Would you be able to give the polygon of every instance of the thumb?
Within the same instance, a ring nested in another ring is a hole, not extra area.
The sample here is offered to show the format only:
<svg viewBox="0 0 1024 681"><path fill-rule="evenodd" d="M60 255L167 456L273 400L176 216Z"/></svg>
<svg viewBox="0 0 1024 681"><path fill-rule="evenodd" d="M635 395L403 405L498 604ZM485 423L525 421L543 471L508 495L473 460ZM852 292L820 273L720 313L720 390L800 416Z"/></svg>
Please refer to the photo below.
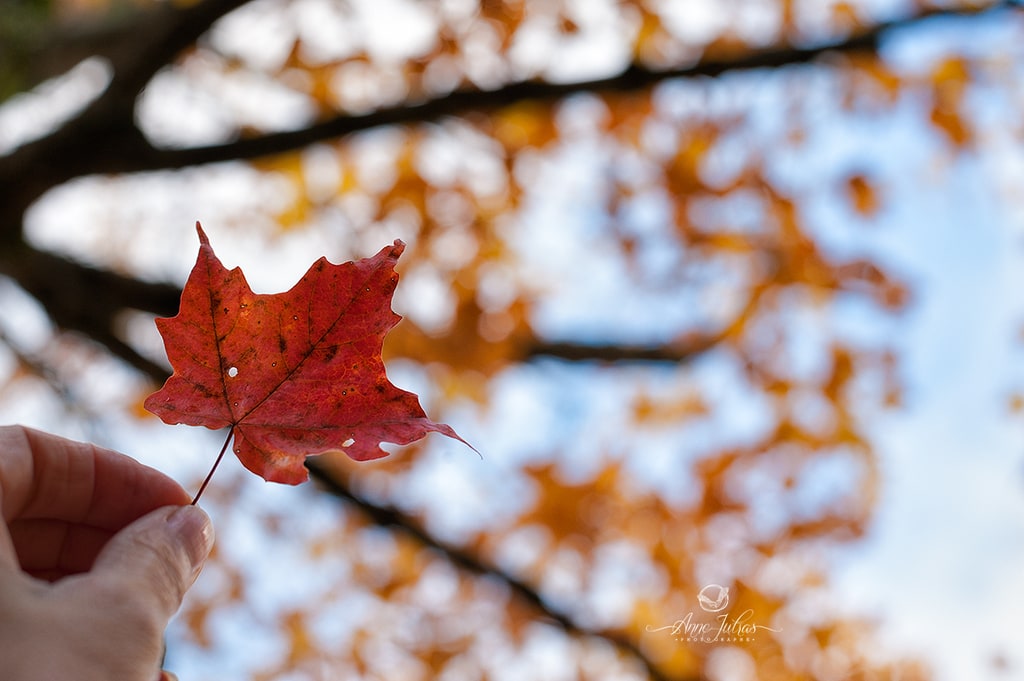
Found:
<svg viewBox="0 0 1024 681"><path fill-rule="evenodd" d="M214 535L209 517L198 506L170 506L155 510L124 528L112 538L98 555L90 574L94 578L116 584L119 592L129 597L166 623L179 607L186 591L196 579L213 545Z"/></svg>

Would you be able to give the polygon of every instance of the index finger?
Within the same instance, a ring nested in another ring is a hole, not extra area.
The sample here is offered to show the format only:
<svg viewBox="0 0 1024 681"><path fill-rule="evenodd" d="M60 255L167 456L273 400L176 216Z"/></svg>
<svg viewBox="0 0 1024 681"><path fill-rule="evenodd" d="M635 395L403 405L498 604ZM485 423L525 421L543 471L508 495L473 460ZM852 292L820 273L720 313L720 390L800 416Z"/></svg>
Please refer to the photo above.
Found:
<svg viewBox="0 0 1024 681"><path fill-rule="evenodd" d="M190 496L171 478L122 454L90 444L77 442L21 426L0 427L0 510L6 523L16 519L53 519L115 531L160 506L188 504Z"/></svg>

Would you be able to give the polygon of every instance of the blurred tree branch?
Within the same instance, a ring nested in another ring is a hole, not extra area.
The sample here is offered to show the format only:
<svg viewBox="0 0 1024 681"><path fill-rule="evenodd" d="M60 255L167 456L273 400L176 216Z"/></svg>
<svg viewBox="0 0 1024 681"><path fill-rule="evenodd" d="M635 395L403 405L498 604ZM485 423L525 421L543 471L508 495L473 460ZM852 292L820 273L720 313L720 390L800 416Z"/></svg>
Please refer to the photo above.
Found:
<svg viewBox="0 0 1024 681"><path fill-rule="evenodd" d="M247 0L209 0L184 9L165 6L132 15L106 31L97 30L69 43L58 63L68 63L89 44L114 64L113 83L99 99L56 132L26 145L0 159L0 272L8 274L45 306L59 326L82 333L110 347L115 354L150 375L163 370L122 342L115 331L117 315L131 308L161 315L173 314L181 290L170 285L156 284L101 270L35 249L24 242L21 229L25 212L44 192L74 177L100 173L120 173L184 167L229 160L248 159L301 148L312 143L384 125L425 122L447 116L492 109L525 100L554 100L579 92L631 91L646 88L668 79L714 77L728 72L806 64L832 53L874 51L885 34L936 18L973 16L1020 7L1020 0L1005 0L987 5L925 10L916 15L868 27L840 41L811 47L778 46L756 50L728 60L710 59L662 71L635 64L613 78L570 83L518 82L493 90L458 91L439 98L387 108L363 115L341 115L295 131L275 133L213 146L183 149L156 149L134 125L134 100L151 76L202 35L216 19L244 4ZM527 357L544 355L573 360L624 361L679 361L693 349L665 347L601 347L556 343L538 343L527 349Z"/></svg>
<svg viewBox="0 0 1024 681"><path fill-rule="evenodd" d="M131 158L152 147L135 125L135 102L138 95L155 73L168 64L182 51L197 41L216 20L250 0L206 0L185 8L163 3L154 9L131 13L126 19L115 19L113 23L78 30L63 28L42 38L16 60L40 64L40 71L28 74L27 83L53 75L62 67L69 67L90 55L107 59L114 72L111 82L103 94L71 120L49 135L24 145L0 159L0 247L14 248L22 241L23 218L27 208L48 190L76 177L105 172L103 165L123 153Z"/></svg>
<svg viewBox="0 0 1024 681"><path fill-rule="evenodd" d="M138 148L135 157L119 157L110 159L115 165L99 172L125 172L172 169L225 161L250 159L297 150L315 143L386 125L423 123L472 111L487 111L525 101L554 101L577 93L626 92L641 90L670 79L715 77L734 72L808 64L834 53L875 52L885 34L937 18L975 16L1020 6L1020 0L1005 0L984 6L926 10L909 17L877 24L855 32L843 40L807 47L780 45L751 50L741 56L723 59L710 58L668 69L658 69L635 63L617 75L601 79L563 83L536 81L514 82L492 90L460 90L421 102L405 103L360 115L342 114L297 130L270 134L211 146L181 149Z"/></svg>
<svg viewBox="0 0 1024 681"><path fill-rule="evenodd" d="M85 59L95 57L107 60L114 69L122 94L133 97L159 69L168 63L179 53L200 38L215 20L251 0L207 0L187 6L166 3L143 9L121 7L100 18L79 18L54 25L46 21L44 14L28 35L17 41L10 40L0 48L0 54L19 67L17 83L23 90L27 90L50 78L61 75ZM13 12L23 4L7 0L4 12ZM24 34L24 20L17 24Z"/></svg>
<svg viewBox="0 0 1024 681"><path fill-rule="evenodd" d="M52 321L61 329L77 332L107 347L110 352L142 372L161 382L166 375L165 368L140 354L118 335L118 320L127 310L141 310L164 316L172 316L176 313L182 289L173 285L143 281L106 270L94 268L35 248L24 248L0 250L0 268L46 309Z"/></svg>
<svg viewBox="0 0 1024 681"><path fill-rule="evenodd" d="M1003 0L989 5L927 10L909 17L881 23L855 32L843 40L807 47L780 45L753 50L734 58L705 60L661 70L635 63L616 76L595 80L560 83L532 81L510 83L494 90L461 90L421 102L405 103L360 115L341 114L294 131L281 132L209 146L180 149L157 149L133 126L134 98L153 74L206 31L214 20L243 4L246 0L207 0L187 10L162 9L139 16L131 25L119 30L116 38L99 53L111 59L114 70L113 82L107 92L73 122L55 134L20 149L6 159L0 158L0 183L13 180L18 168L33 160L61 155L66 162L49 168L49 181L42 183L51 187L73 177L89 174L136 172L178 168L234 160L252 159L303 148L311 144L386 125L421 123L473 111L484 111L528 100L556 100L580 92L625 92L643 89L669 79L715 77L732 72L807 64L831 53L874 52L885 34L935 18L974 16L1020 6L1020 0ZM33 200L42 192L28 192Z"/></svg>
<svg viewBox="0 0 1024 681"><path fill-rule="evenodd" d="M412 539L425 548L441 554L456 567L475 576L493 579L507 587L512 598L518 599L536 612L539 617L557 626L572 637L597 638L605 640L642 665L649 678L655 681L669 681L630 638L618 632L592 629L576 622L571 613L562 612L546 601L536 588L470 551L444 542L434 536L412 516L393 506L372 501L356 493L342 476L331 471L329 467L315 459L307 458L306 464L311 476L324 492L355 508L379 526L392 528ZM141 363L132 363L159 383L165 380L168 374L165 369L140 357ZM35 364L42 375L49 377L49 370L43 365ZM695 679L676 679L673 681L698 681ZM6 339L0 333L0 343Z"/></svg>
<svg viewBox="0 0 1024 681"><path fill-rule="evenodd" d="M342 114L295 131L282 132L210 146L181 149L156 149L137 129L133 120L135 97L153 75L189 45L193 44L217 19L248 0L207 0L186 9L172 9L168 6L142 13L98 42L96 53L110 59L115 74L107 91L75 119L56 132L0 158L0 185L17 189L3 197L9 207L0 217L11 218L20 214L46 190L72 178L92 174L136 172L179 168L231 160L251 159L303 148L313 143L387 125L428 122L449 115L497 108L526 100L555 100L580 92L636 91L669 79L713 77L732 72L806 64L832 53L875 51L884 35L934 18L976 16L1021 6L1020 0L1004 0L986 5L924 10L915 15L866 27L842 40L809 47L782 45L752 50L735 58L703 60L669 69L653 69L637 63L610 78L566 83L531 81L512 83L493 90L462 90L421 102L406 103L361 115ZM21 220L0 219L8 243ZM80 54L79 41L72 41L72 53ZM45 163L53 158L62 158L59 164Z"/></svg>
<svg viewBox="0 0 1024 681"><path fill-rule="evenodd" d="M545 600L534 587L468 551L441 541L428 532L415 518L394 507L372 502L354 492L348 484L316 460L308 459L307 464L311 474L325 492L353 506L379 526L392 528L415 540L424 547L438 552L459 568L473 575L497 580L508 588L512 596L524 602L543 618L559 627L570 636L599 638L607 641L642 664L648 677L654 681L670 681L667 677L654 665L632 640L617 632L591 629L576 622L570 613L560 611ZM678 678L673 681L698 681Z"/></svg>

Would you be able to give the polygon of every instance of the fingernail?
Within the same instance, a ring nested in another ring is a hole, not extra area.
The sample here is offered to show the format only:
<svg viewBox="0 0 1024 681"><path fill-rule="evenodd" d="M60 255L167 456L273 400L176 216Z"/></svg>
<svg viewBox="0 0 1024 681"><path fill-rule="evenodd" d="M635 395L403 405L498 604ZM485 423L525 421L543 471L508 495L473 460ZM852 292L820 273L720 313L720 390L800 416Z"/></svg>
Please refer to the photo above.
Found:
<svg viewBox="0 0 1024 681"><path fill-rule="evenodd" d="M206 513L197 506L188 505L179 507L172 512L167 518L167 522L172 526L174 532L180 537L186 548L193 571L193 579L198 575L214 543L214 532L211 521Z"/></svg>

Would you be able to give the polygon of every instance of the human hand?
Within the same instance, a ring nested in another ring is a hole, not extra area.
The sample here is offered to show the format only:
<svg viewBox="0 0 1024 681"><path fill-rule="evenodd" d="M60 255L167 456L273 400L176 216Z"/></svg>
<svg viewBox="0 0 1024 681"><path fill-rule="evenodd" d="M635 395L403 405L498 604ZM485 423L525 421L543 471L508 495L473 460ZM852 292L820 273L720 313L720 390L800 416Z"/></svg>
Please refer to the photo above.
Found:
<svg viewBox="0 0 1024 681"><path fill-rule="evenodd" d="M0 509L5 523L0 527L0 667L5 681L51 681L58 678L79 681L151 681L174 678L160 669L164 629L198 574L212 546L213 531L206 513L189 504L189 495L172 479L124 455L18 426L0 427Z"/></svg>

